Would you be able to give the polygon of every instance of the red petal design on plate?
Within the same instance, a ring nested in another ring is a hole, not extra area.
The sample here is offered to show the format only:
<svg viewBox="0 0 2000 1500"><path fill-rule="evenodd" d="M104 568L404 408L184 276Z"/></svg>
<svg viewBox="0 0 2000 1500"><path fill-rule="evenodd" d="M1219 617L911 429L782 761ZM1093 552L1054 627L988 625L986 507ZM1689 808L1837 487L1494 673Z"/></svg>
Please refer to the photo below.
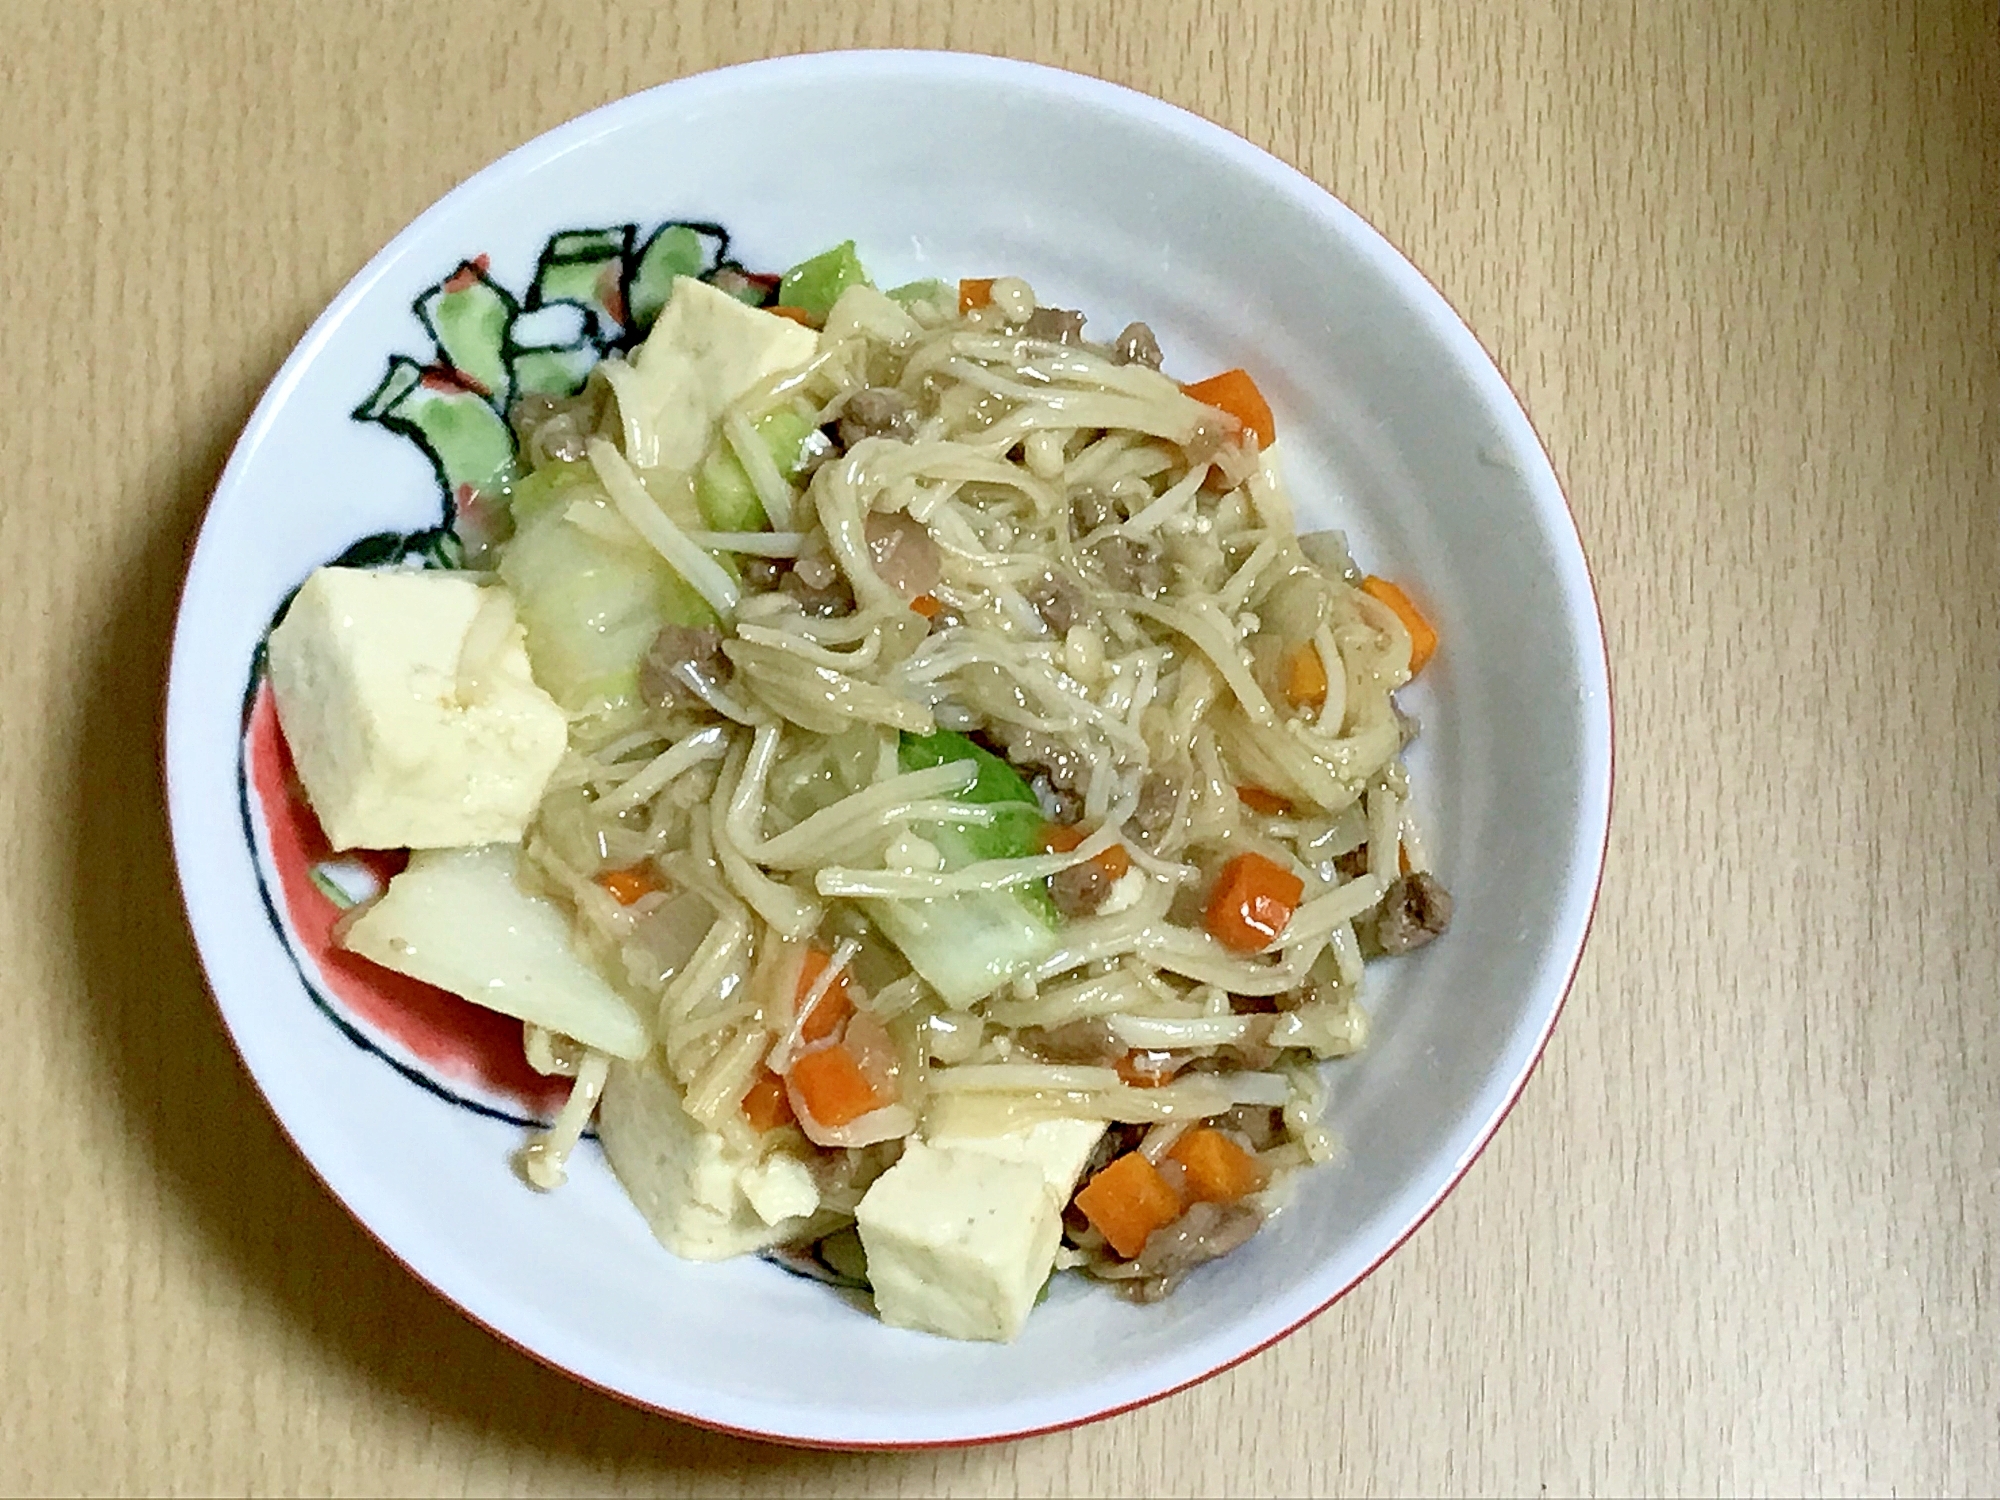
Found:
<svg viewBox="0 0 2000 1500"><path fill-rule="evenodd" d="M468 1085L500 1096L528 1114L546 1117L560 1107L570 1088L569 1080L538 1075L524 1060L521 1023L336 947L331 934L342 910L311 881L315 865L334 857L357 860L385 881L407 863L407 851L351 851L335 856L305 798L278 722L268 680L256 689L246 733L246 765L252 796L264 817L278 888L273 894L282 903L304 958L316 970L328 992L363 1030L392 1040L441 1081Z"/></svg>
<svg viewBox="0 0 2000 1500"><path fill-rule="evenodd" d="M425 388L449 394L472 394L485 399L492 394L484 384L466 373L444 364L435 364L421 369L420 382Z"/></svg>
<svg viewBox="0 0 2000 1500"><path fill-rule="evenodd" d="M621 281L621 268L616 262L605 266L599 274L596 289L601 303L612 319L620 325L626 324L628 320Z"/></svg>

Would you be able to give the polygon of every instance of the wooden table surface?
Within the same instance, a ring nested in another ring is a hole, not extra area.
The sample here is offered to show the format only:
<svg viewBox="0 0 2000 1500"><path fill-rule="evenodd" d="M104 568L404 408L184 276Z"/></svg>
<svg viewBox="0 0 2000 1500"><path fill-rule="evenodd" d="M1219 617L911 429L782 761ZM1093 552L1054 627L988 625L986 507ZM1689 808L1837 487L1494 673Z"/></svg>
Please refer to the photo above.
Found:
<svg viewBox="0 0 2000 1500"><path fill-rule="evenodd" d="M6 0L0 63L0 559L0 1182L0 1491L686 1494L1989 1493L2000 1479L2000 129L2000 22L1991 4L1527 0L771 0L416 6ZM667 78L765 53L914 44L1014 54L1102 75L1198 110L1299 166L1381 228L1452 300L1513 381L1565 480L1601 588L1617 692L1620 780L1603 906L1568 1012L1520 1107L1460 1190L1388 1266L1295 1338L1202 1387L1111 1422L1018 1444L918 1456L828 1457L755 1446L635 1413L551 1374L460 1319L375 1249L292 1156L224 1040L178 914L156 768L165 651L184 550L237 429L309 319L400 225L490 157L587 108Z"/></svg>

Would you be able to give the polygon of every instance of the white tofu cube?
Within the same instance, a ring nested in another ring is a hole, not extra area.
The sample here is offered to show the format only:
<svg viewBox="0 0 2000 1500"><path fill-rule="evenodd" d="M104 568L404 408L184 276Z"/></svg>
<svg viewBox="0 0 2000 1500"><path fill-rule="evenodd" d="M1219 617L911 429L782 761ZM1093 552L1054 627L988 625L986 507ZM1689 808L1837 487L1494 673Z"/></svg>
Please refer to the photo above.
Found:
<svg viewBox="0 0 2000 1500"><path fill-rule="evenodd" d="M742 1193L753 1209L766 1224L777 1225L788 1219L803 1219L817 1212L820 1199L818 1187L807 1164L799 1159L781 1152L775 1152L737 1174Z"/></svg>
<svg viewBox="0 0 2000 1500"><path fill-rule="evenodd" d="M699 463L711 442L716 422L729 404L765 378L807 363L818 353L818 334L794 322L748 305L706 283L679 277L650 334L628 363L607 361L604 368L617 395L626 438L626 453L636 467L691 470Z"/></svg>
<svg viewBox="0 0 2000 1500"><path fill-rule="evenodd" d="M567 744L567 720L561 708L535 684L509 595L453 574L320 568L305 582L268 641L268 662L278 717L311 805L334 849L451 847L519 841Z"/></svg>
<svg viewBox="0 0 2000 1500"><path fill-rule="evenodd" d="M935 1146L914 1139L894 1166L873 1184L858 1204L856 1216L878 1312L886 1323L961 1339L1008 1341L1017 1336L1052 1268L1060 1237L1059 1205L1042 1167L980 1150Z"/></svg>
<svg viewBox="0 0 2000 1500"><path fill-rule="evenodd" d="M998 1133L980 1133L927 1123L923 1136L932 1146L984 1153L1008 1160L1022 1162L1040 1169L1060 1211L1072 1196L1089 1156L1108 1129L1107 1122L1060 1118Z"/></svg>
<svg viewBox="0 0 2000 1500"><path fill-rule="evenodd" d="M676 1256L697 1261L718 1261L802 1237L825 1227L814 1222L819 1197L806 1163L780 1153L739 1149L689 1116L674 1085L649 1062L613 1064L598 1112L597 1131L611 1167L661 1243Z"/></svg>

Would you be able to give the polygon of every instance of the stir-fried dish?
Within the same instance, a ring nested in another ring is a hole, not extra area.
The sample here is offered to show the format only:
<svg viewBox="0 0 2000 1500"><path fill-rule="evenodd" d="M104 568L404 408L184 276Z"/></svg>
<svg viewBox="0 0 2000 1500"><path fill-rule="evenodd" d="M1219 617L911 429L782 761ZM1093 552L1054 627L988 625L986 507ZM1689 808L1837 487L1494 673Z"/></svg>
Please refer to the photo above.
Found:
<svg viewBox="0 0 2000 1500"><path fill-rule="evenodd" d="M1357 570L1337 532L1296 533L1265 396L1242 369L1181 385L1144 323L1100 343L1015 277L876 290L847 244L766 283L734 273L677 281L643 344L600 363L576 396L520 398L510 416L525 467L490 535L456 571L323 569L308 580L268 644L276 705L310 800L335 847L411 847L410 865L341 925L346 948L521 1019L532 1066L574 1079L567 1106L520 1153L527 1182L554 1189L586 1128L665 1246L697 1260L758 1252L869 1293L886 1321L961 1338L1012 1338L1058 1269L1084 1273L1148 1301L1257 1233L1298 1171L1329 1156L1320 1065L1365 1044L1364 968L1442 932L1451 909L1412 815L1402 753L1417 727L1393 698L1436 648L1436 634L1400 587Z"/></svg>

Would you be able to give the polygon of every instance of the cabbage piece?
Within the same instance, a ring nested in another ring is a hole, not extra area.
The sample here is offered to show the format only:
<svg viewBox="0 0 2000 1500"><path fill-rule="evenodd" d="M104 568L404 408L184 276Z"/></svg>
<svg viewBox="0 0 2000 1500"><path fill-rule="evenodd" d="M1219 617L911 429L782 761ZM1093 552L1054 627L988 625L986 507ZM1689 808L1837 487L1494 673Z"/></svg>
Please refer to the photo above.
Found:
<svg viewBox="0 0 2000 1500"><path fill-rule="evenodd" d="M969 892L923 900L874 899L866 903L871 917L921 976L951 1005L964 1008L1033 967L1056 947L1058 916L1044 882L1036 881L998 891ZM921 832L940 851L947 871L985 860L1024 858L1039 852L1040 832L1047 822L1021 774L1001 758L958 733L943 730L929 735L901 735L898 759L904 772L970 759L979 767L976 780L958 799L995 808L997 816L991 824L928 824Z"/></svg>
<svg viewBox="0 0 2000 1500"><path fill-rule="evenodd" d="M796 265L784 273L780 283L778 302L781 306L797 308L816 319L823 319L843 292L852 286L867 283L868 278L857 253L854 241L849 240Z"/></svg>
<svg viewBox="0 0 2000 1500"><path fill-rule="evenodd" d="M586 963L571 944L569 917L554 903L525 892L516 882L518 847L497 845L415 852L407 869L393 877L383 895L354 919L341 940L344 947L383 966L447 990L484 1007L548 1029L616 1057L638 1059L652 1046L649 1030L638 1009Z"/></svg>
<svg viewBox="0 0 2000 1500"><path fill-rule="evenodd" d="M536 681L567 710L577 714L636 702L639 664L665 624L706 625L717 621L707 602L649 547L618 543L584 530L566 517L571 503L602 504L601 490L580 475L555 477L543 484L540 473L516 488L515 517L518 530L501 557L500 574L514 595Z"/></svg>

